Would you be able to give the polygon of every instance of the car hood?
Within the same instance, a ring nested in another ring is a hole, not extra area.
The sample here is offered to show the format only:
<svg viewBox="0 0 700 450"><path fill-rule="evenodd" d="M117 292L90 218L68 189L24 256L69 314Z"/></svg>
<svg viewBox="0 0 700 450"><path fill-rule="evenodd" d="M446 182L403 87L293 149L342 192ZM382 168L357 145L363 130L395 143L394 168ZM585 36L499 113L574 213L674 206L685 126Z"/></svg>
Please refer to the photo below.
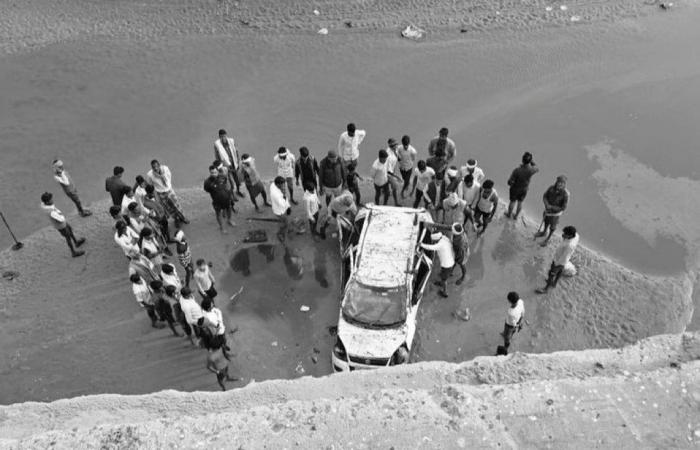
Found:
<svg viewBox="0 0 700 450"><path fill-rule="evenodd" d="M407 327L405 324L398 328L374 329L363 328L346 322L341 316L338 325L338 335L343 343L347 353L354 356L363 357L388 358L392 356L396 349L405 342L407 334Z"/></svg>

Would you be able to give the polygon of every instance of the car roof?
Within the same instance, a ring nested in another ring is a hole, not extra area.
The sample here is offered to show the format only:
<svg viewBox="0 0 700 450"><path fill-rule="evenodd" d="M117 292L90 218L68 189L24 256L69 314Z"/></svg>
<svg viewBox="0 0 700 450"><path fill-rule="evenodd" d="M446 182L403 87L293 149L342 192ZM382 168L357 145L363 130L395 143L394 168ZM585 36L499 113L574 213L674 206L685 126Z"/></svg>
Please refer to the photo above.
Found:
<svg viewBox="0 0 700 450"><path fill-rule="evenodd" d="M367 286L380 287L395 287L405 285L410 261L412 265L417 243L420 221L430 220L429 216L422 210L407 208L388 207L372 205L367 207L369 210L359 243L360 255L355 275L357 280Z"/></svg>

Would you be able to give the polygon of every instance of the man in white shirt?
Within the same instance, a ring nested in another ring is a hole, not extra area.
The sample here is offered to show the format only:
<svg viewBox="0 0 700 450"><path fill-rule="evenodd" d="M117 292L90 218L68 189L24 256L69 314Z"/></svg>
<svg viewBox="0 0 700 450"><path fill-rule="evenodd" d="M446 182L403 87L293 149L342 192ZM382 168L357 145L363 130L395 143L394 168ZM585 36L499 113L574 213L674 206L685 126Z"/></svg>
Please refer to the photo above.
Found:
<svg viewBox="0 0 700 450"><path fill-rule="evenodd" d="M234 139L227 136L226 130L220 128L219 133L219 139L215 140L214 147L215 160L220 162L227 168L227 176L232 187L236 186L238 196L243 197L243 195L240 190L240 181L238 176L238 172L240 165L240 159L238 150L235 146Z"/></svg>
<svg viewBox="0 0 700 450"><path fill-rule="evenodd" d="M81 217L87 217L92 215L92 212L83 208L79 198L77 189L74 184L72 179L64 168L63 162L57 159L53 161L54 178L59 184L65 193L75 204Z"/></svg>
<svg viewBox="0 0 700 450"><path fill-rule="evenodd" d="M555 252L548 275L547 281L545 287L536 289L537 294L544 294L551 288L555 288L562 274L572 276L576 274L576 268L570 261L571 257L576 249L579 242L579 236L575 227L571 226L565 226L562 232L562 236L563 240Z"/></svg>
<svg viewBox="0 0 700 450"><path fill-rule="evenodd" d="M355 123L349 123L347 126L347 130L340 135L337 152L342 162L346 173L349 164L354 163L357 168L357 166L359 155L359 147L366 135L366 131L356 129Z"/></svg>
<svg viewBox="0 0 700 450"><path fill-rule="evenodd" d="M420 160L417 164L414 174L413 186L411 194L415 194L415 199L413 204L413 208L417 208L419 206L421 199L425 199L425 191L427 190L430 183L435 176L435 172L430 166L429 168L424 160Z"/></svg>
<svg viewBox="0 0 700 450"><path fill-rule="evenodd" d="M378 157L374 162L371 168L371 175L373 179L375 191L375 204L380 205L380 196L383 196L383 205L387 205L390 192L387 163L388 155L386 150L383 149L378 151Z"/></svg>
<svg viewBox="0 0 700 450"><path fill-rule="evenodd" d="M304 185L304 194L303 199L306 213L309 223L310 231L312 236L320 236L320 234L317 230L320 206L320 201L316 192L315 184L311 181L306 181Z"/></svg>
<svg viewBox="0 0 700 450"><path fill-rule="evenodd" d="M391 138L388 141L388 146L386 150L388 155L386 164L389 184L393 198L395 202L395 206L399 206L398 197L398 193L402 186L402 180L398 173L398 156L397 152L398 144L395 139Z"/></svg>
<svg viewBox="0 0 700 450"><path fill-rule="evenodd" d="M63 214L54 204L52 198L53 198L52 194L48 192L44 192L41 196L41 207L47 215L52 225L65 239L73 257L78 257L84 255L86 252L76 249L84 244L86 240L85 238L76 239L71 226L67 222Z"/></svg>
<svg viewBox="0 0 700 450"><path fill-rule="evenodd" d="M285 243L289 227L288 221L289 221L288 217L291 213L291 208L287 200L284 195L283 189L286 182L284 178L278 175L271 184L270 187L270 194L273 214L277 217L280 222L280 227L277 235L280 242Z"/></svg>
<svg viewBox="0 0 700 450"><path fill-rule="evenodd" d="M461 167L461 172L462 178L470 174L474 177L474 181L478 184L482 184L485 179L485 175L483 170L477 165L477 161L474 159L468 159L466 165Z"/></svg>
<svg viewBox="0 0 700 450"><path fill-rule="evenodd" d="M145 309L150 319L153 328L162 328L166 325L159 322L155 310L155 304L154 304L152 292L149 286L138 274L135 273L129 276L132 283L132 290L137 302L141 307Z"/></svg>
<svg viewBox="0 0 700 450"><path fill-rule="evenodd" d="M210 298L212 299L216 297L218 293L215 288L215 279L209 268L207 262L203 259L198 259L196 262L196 269L194 273L194 278L201 296L204 298Z"/></svg>
<svg viewBox="0 0 700 450"><path fill-rule="evenodd" d="M439 295L445 298L449 296L446 291L446 281L452 274L455 263L455 257L452 243L449 238L448 238L438 231L431 234L431 238L434 244L429 244L421 243L421 247L427 250L436 251L439 259L441 268L440 275L440 279L433 283L440 287Z"/></svg>
<svg viewBox="0 0 700 450"><path fill-rule="evenodd" d="M174 218L177 227L179 227L179 223L183 223L188 224L189 222L185 217L180 206L179 201L172 187L171 181L172 177L170 170L167 166L159 164L159 161L154 159L151 162L152 169L147 173L147 180L154 186L156 194L168 215Z"/></svg>
<svg viewBox="0 0 700 450"><path fill-rule="evenodd" d="M293 195L294 178L295 174L296 158L286 147L280 147L274 158L274 162L277 168L277 175L285 179L289 195L289 199L293 205L297 205L297 202L294 200Z"/></svg>
<svg viewBox="0 0 700 450"><path fill-rule="evenodd" d="M510 305L507 312L504 328L502 335L504 339L504 354L507 354L512 338L515 332L520 330L524 317L524 303L517 292L512 291L507 294L507 299Z"/></svg>

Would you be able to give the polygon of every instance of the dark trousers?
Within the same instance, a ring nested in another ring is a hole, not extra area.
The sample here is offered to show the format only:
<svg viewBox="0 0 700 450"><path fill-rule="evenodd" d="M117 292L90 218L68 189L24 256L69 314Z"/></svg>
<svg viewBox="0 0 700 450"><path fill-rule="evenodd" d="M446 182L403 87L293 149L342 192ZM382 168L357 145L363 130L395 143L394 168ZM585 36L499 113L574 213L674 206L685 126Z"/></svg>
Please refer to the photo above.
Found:
<svg viewBox="0 0 700 450"><path fill-rule="evenodd" d="M388 182L381 186L374 184L375 192L375 204L379 205L380 200L380 196L383 196L383 205L387 205L390 193L390 187Z"/></svg>
<svg viewBox="0 0 700 450"><path fill-rule="evenodd" d="M66 194L69 198L76 206L79 213L83 214L84 211L80 200L76 191L65 191Z"/></svg>
<svg viewBox="0 0 700 450"><path fill-rule="evenodd" d="M548 287L556 287L557 284L562 275L564 267L563 265L558 265L553 262L552 261L548 275L547 284Z"/></svg>

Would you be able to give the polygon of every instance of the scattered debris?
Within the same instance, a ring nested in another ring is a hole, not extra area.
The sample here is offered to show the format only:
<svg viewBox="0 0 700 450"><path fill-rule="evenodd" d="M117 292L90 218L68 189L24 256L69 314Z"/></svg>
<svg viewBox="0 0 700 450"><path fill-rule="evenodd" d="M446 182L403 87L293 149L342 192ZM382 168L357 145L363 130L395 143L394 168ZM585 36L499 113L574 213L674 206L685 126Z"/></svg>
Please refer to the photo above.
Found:
<svg viewBox="0 0 700 450"><path fill-rule="evenodd" d="M318 30L317 34L323 35L327 35L329 31L328 29L324 27Z"/></svg>
<svg viewBox="0 0 700 450"><path fill-rule="evenodd" d="M405 29L401 31L402 37L414 40L419 40L423 38L425 34L425 30L424 30L413 25L408 25Z"/></svg>
<svg viewBox="0 0 700 450"><path fill-rule="evenodd" d="M307 312L311 309L308 306L304 305L303 304L300 308L300 311L305 312Z"/></svg>

